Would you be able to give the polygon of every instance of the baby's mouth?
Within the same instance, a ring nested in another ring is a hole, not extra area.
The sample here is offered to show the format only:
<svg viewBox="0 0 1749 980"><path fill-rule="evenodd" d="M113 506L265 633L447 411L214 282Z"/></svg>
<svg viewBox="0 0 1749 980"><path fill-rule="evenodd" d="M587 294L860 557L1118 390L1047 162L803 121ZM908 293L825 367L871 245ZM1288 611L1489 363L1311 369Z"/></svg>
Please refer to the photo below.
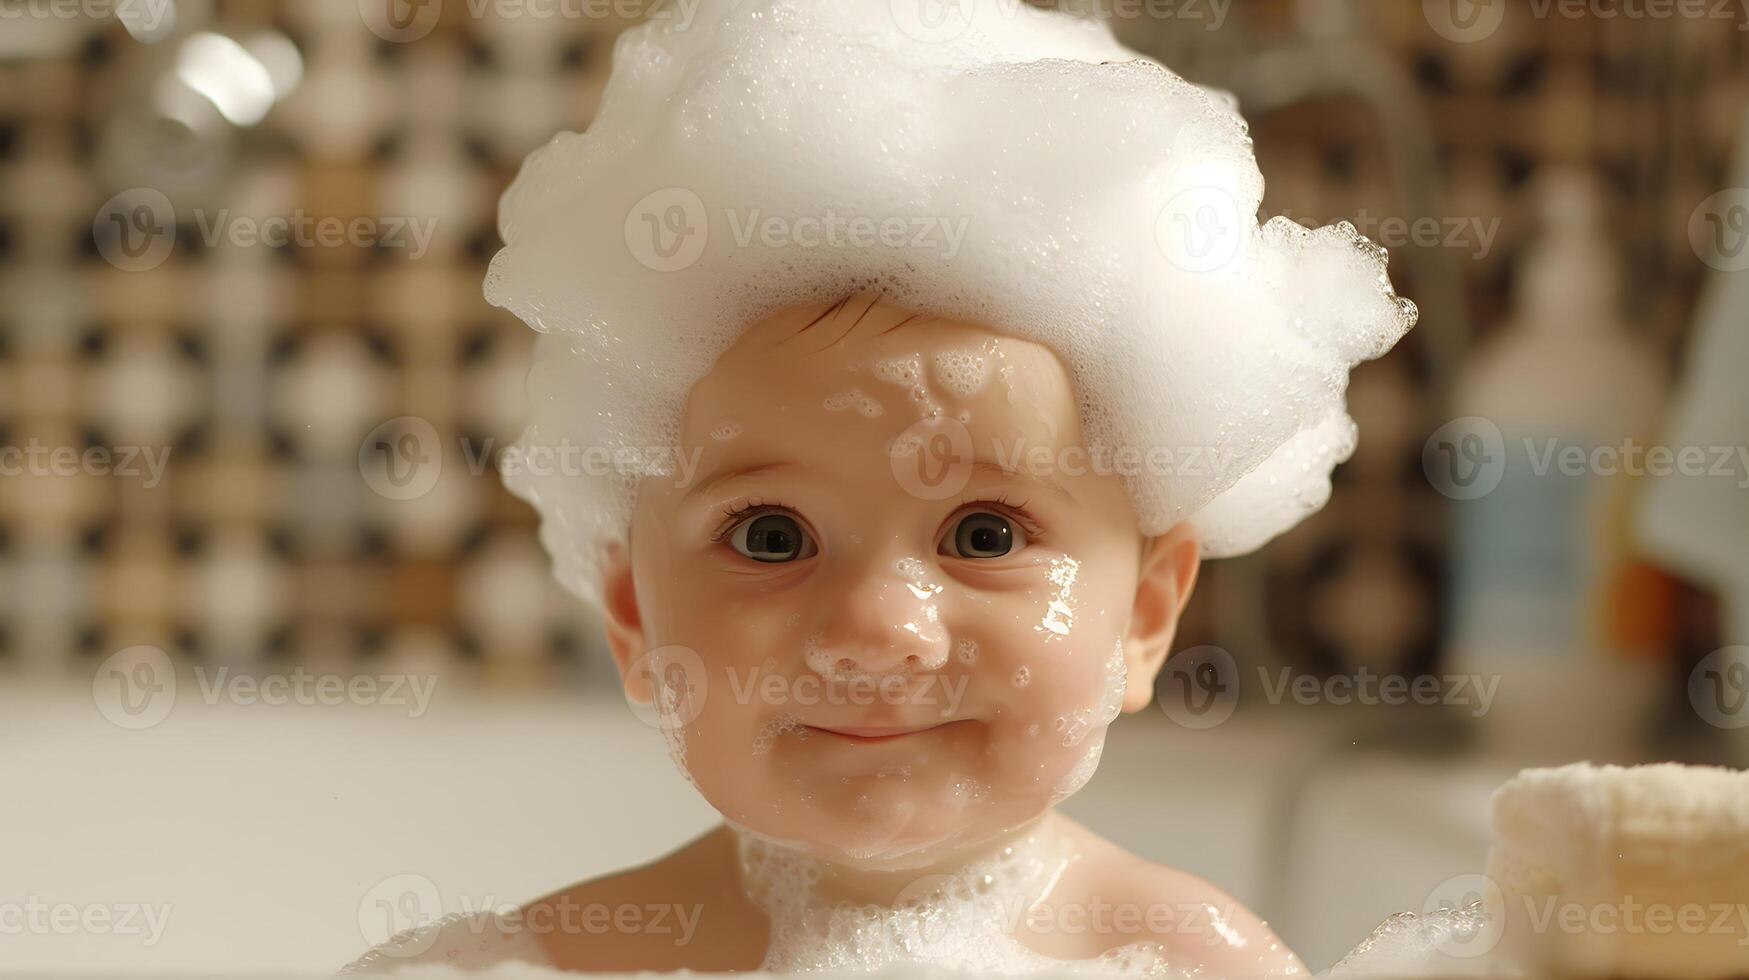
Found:
<svg viewBox="0 0 1749 980"><path fill-rule="evenodd" d="M961 722L952 721L921 725L840 725L826 726L808 725L804 726L813 732L859 744L876 744L894 741L938 730Z"/></svg>

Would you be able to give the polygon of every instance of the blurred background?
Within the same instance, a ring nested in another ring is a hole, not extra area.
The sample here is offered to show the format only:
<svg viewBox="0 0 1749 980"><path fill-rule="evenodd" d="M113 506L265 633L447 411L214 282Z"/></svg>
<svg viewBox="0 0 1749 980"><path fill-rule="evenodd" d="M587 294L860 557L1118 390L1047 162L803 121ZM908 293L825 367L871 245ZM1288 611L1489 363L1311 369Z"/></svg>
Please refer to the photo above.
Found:
<svg viewBox="0 0 1749 980"><path fill-rule="evenodd" d="M595 621L551 581L529 508L502 489L494 462L518 431L532 331L480 298L501 193L525 155L558 131L586 128L609 72L614 38L652 5L628 0L0 0L0 740L0 909L161 910L159 931L0 916L0 969L331 969L393 930L446 913L512 902L664 852L712 821L622 698ZM1203 874L1264 914L1315 969L1327 966L1389 914L1462 898L1448 882L1483 865L1488 791L1521 766L1579 760L1749 762L1749 303L1749 15L1743 4L1509 0L1085 0L1132 46L1241 101L1268 185L1263 211L1315 226L1345 220L1390 249L1392 281L1423 310L1407 341L1355 374L1349 401L1363 438L1325 511L1256 556L1208 565L1154 709L1119 722L1099 776L1065 809L1138 853Z"/></svg>

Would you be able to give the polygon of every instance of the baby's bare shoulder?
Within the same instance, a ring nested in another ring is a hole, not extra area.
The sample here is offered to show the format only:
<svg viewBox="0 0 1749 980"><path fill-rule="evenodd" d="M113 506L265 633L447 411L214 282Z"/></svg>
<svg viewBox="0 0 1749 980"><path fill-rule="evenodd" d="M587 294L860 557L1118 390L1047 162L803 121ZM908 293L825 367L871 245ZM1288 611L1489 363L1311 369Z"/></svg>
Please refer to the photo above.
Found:
<svg viewBox="0 0 1749 980"><path fill-rule="evenodd" d="M588 972L672 971L686 969L707 973L756 967L764 953L766 923L737 890L723 887L737 881L731 861L733 853L717 830L651 863L575 884L525 905L522 920L560 969ZM758 939L757 949L746 951L749 936Z"/></svg>
<svg viewBox="0 0 1749 980"><path fill-rule="evenodd" d="M1171 960L1186 967L1198 965L1217 976L1304 976L1304 966L1267 923L1228 892L1193 873L1138 857L1108 841L1095 837L1088 840L1081 869L1063 885L1070 886L1055 913L1060 919L1078 911L1090 931L1107 933L1106 948L1151 943L1163 947ZM1077 901L1085 904L1082 910L1073 909Z"/></svg>

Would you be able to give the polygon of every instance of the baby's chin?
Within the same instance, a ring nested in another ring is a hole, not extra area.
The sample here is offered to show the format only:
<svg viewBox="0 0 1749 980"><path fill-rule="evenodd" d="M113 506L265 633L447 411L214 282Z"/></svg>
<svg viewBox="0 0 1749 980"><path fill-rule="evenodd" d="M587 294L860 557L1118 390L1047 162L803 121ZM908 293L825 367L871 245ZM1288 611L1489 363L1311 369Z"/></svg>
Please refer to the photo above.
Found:
<svg viewBox="0 0 1749 980"><path fill-rule="evenodd" d="M1021 794L1009 794L966 775L943 772L905 777L864 775L836 778L810 789L790 791L785 798L772 800L773 808L761 818L735 821L742 829L823 860L871 869L899 871L931 865L949 853L995 838L1046 813L1052 802L1048 794L1028 788Z"/></svg>

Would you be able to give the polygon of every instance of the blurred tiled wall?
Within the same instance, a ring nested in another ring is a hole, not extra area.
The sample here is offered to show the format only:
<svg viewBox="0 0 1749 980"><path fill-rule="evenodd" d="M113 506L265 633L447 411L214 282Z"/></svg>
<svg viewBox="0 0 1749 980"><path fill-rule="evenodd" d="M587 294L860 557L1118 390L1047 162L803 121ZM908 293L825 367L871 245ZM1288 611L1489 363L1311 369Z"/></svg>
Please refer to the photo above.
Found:
<svg viewBox="0 0 1749 980"><path fill-rule="evenodd" d="M517 431L531 331L481 300L480 283L496 246L495 203L524 155L557 131L587 125L607 75L620 17L472 15L474 4L359 0L180 0L183 20L252 44L274 31L296 45L301 71L256 125L198 122L187 133L150 112L180 42L145 44L115 23L76 26L74 40L30 57L0 50L0 446L36 453L29 474L0 477L0 664L49 673L141 643L212 663L289 657L338 669L385 659L453 665L511 684L567 672L603 676L595 626L549 580L530 510L503 491L490 462ZM1209 0L1164 21L1119 24L1125 36L1187 71L1267 71L1256 50L1348 33L1381 51L1436 140L1445 216L1499 222L1491 248L1453 255L1475 331L1483 337L1509 310L1514 261L1535 231L1534 174L1552 163L1593 167L1609 182L1632 314L1662 357L1673 360L1702 275L1684 233L1692 210L1720 184L1741 106L1745 42L1739 21L1525 17L1515 1L1502 28L1472 44L1436 32L1418 0L1227 4L1217 30ZM1243 570L1209 569L1184 642L1224 642L1225 624L1261 609L1270 642L1296 660L1427 664L1438 650L1445 504L1420 475L1421 444L1444 410L1428 398L1438 347L1417 338L1357 375L1351 399L1364 436L1329 509ZM1314 222L1407 215L1388 162L1401 148L1392 127L1353 99L1323 97L1252 116L1271 212ZM304 223L308 235L365 221L339 239L264 246L228 232L271 216ZM155 254L134 239L165 220L156 198L114 194L143 186L173 190L174 235ZM408 488L393 475L436 445L435 483ZM635 11L635 3L510 6L510 10ZM1392 272L1405 294L1425 301L1399 253ZM1451 312L1427 308L1422 333Z"/></svg>

